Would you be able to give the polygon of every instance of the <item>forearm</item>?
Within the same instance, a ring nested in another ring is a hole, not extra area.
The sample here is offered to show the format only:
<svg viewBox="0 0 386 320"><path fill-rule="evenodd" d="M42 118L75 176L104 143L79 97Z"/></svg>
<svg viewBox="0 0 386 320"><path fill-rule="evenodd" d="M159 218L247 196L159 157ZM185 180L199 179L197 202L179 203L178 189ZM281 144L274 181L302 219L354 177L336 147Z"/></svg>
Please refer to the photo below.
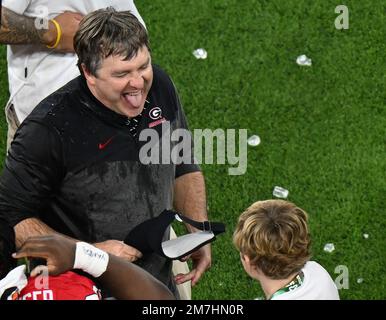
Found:
<svg viewBox="0 0 386 320"><path fill-rule="evenodd" d="M170 290L163 284L141 268L129 262L125 261L110 254L109 257L109 263L106 272L99 278L104 286L106 286L112 295L113 296L118 299L129 300L169 300L174 299L174 297Z"/></svg>
<svg viewBox="0 0 386 320"><path fill-rule="evenodd" d="M16 13L2 6L1 14L1 18L0 41L1 44L50 44L56 40L51 36L54 32L51 31L55 28L50 21L49 25L48 23L49 28L47 29L41 28L43 29L36 28L35 23L36 18L27 17Z"/></svg>
<svg viewBox="0 0 386 320"><path fill-rule="evenodd" d="M20 248L23 243L30 237L47 235L56 233L56 232L40 220L36 218L30 218L24 220L20 222L14 227L15 233L16 248Z"/></svg>
<svg viewBox="0 0 386 320"><path fill-rule="evenodd" d="M179 212L194 220L201 221L208 220L207 213L206 193L204 175L200 172L193 172L181 176L176 179L174 191L174 208ZM187 226L190 231L194 229L190 226Z"/></svg>

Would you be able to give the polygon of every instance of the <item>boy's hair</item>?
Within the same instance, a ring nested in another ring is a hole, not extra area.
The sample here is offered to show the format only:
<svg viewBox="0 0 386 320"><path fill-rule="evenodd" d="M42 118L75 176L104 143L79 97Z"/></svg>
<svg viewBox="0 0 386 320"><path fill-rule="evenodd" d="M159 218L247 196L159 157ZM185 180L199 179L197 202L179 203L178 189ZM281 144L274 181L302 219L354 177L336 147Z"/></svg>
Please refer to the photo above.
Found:
<svg viewBox="0 0 386 320"><path fill-rule="evenodd" d="M83 72L81 66L82 63L90 73L95 76L103 60L111 55L123 56L127 61L136 56L139 50L144 46L150 51L148 36L146 29L133 14L128 11L117 12L112 6L108 8L97 10L85 16L80 23L79 28L74 37L74 49L78 57L78 66L82 74Z"/></svg>
<svg viewBox="0 0 386 320"><path fill-rule="evenodd" d="M299 272L304 265L310 258L310 237L307 224L307 213L293 204L289 202L281 200L269 200L265 201L259 201L251 205L239 218L237 226L233 236L233 240L234 244L241 254L246 255L250 258L252 265L258 268L268 277L272 279L284 279L295 273Z"/></svg>
<svg viewBox="0 0 386 320"><path fill-rule="evenodd" d="M13 228L9 224L8 222L0 217L0 280L7 275L8 272L16 266L16 259L13 259L11 255L16 251L15 244L15 236Z"/></svg>

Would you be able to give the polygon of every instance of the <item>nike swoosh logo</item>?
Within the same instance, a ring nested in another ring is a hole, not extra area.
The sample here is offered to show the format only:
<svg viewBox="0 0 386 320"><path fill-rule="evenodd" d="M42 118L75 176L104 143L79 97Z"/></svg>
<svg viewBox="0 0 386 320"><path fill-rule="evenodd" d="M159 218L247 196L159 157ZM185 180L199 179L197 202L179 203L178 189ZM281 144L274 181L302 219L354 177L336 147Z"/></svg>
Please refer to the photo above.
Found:
<svg viewBox="0 0 386 320"><path fill-rule="evenodd" d="M99 143L99 150L102 150L103 149L112 141L113 137L112 137L109 139L104 143Z"/></svg>

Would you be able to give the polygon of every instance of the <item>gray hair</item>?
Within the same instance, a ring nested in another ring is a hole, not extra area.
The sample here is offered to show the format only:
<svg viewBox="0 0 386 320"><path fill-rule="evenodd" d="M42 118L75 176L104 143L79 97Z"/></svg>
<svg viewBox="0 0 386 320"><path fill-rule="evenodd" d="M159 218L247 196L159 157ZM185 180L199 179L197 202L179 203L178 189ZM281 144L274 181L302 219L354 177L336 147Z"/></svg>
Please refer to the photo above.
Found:
<svg viewBox="0 0 386 320"><path fill-rule="evenodd" d="M80 23L79 28L74 37L74 47L75 51L78 56L78 67L83 74L81 66L83 63L86 68L92 75L97 76L97 72L103 60L111 55L116 55L123 56L125 60L129 60L136 56L139 50L144 46L150 51L148 35L146 29L130 11L124 11L118 12L112 7L95 11L85 16Z"/></svg>

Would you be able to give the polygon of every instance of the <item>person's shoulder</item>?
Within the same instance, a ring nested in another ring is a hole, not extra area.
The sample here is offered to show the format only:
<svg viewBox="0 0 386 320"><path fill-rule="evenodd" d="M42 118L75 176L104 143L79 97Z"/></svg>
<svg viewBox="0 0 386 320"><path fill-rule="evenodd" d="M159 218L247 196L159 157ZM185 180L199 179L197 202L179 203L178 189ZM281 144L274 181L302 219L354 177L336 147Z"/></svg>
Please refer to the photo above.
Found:
<svg viewBox="0 0 386 320"><path fill-rule="evenodd" d="M326 273L328 274L327 270L320 264L318 262L314 261L308 261L305 265L304 269L307 270L315 272Z"/></svg>
<svg viewBox="0 0 386 320"><path fill-rule="evenodd" d="M305 274L319 277L330 277L326 269L316 261L308 261L302 269Z"/></svg>
<svg viewBox="0 0 386 320"><path fill-rule="evenodd" d="M303 269L305 276L305 280L309 293L306 295L317 300L339 300L339 294L335 283L329 272L325 269L322 265L315 261L308 261Z"/></svg>
<svg viewBox="0 0 386 320"><path fill-rule="evenodd" d="M32 121L36 122L43 121L47 124L59 120L67 114L72 112L75 108L72 108L73 102L73 95L79 91L80 79L77 77L69 82L65 85L59 89L52 93L44 99L35 107L31 113L24 121Z"/></svg>
<svg viewBox="0 0 386 320"><path fill-rule="evenodd" d="M153 83L151 89L151 95L155 102L166 107L173 113L177 112L180 107L178 95L174 84L170 76L162 68L157 65L153 65Z"/></svg>
<svg viewBox="0 0 386 320"><path fill-rule="evenodd" d="M303 269L303 271L308 278L311 278L321 285L324 284L328 286L334 286L334 282L330 274L322 265L315 261L308 261Z"/></svg>
<svg viewBox="0 0 386 320"><path fill-rule="evenodd" d="M154 78L160 78L164 80L170 80L170 78L166 71L160 66L156 64L152 64L154 76Z"/></svg>
<svg viewBox="0 0 386 320"><path fill-rule="evenodd" d="M170 76L169 77L168 73L159 66L155 64L152 65L153 69L153 86L157 86L156 87L160 86L173 88L174 86Z"/></svg>

